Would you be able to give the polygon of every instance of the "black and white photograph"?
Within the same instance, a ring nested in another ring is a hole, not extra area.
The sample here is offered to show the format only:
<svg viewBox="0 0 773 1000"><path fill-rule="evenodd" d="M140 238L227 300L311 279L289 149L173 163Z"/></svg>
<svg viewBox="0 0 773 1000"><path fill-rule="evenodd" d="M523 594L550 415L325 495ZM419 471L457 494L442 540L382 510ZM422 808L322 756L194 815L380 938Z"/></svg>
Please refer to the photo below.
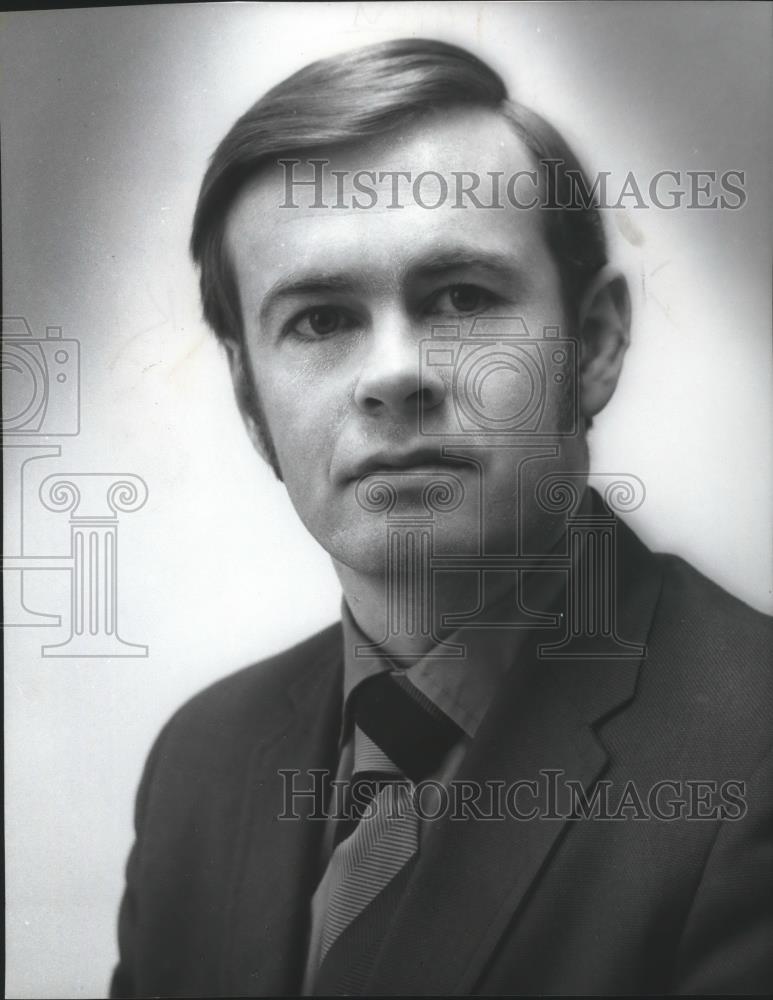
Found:
<svg viewBox="0 0 773 1000"><path fill-rule="evenodd" d="M6 998L214 998L276 996L568 996L771 995L773 988L773 341L771 336L771 2L536 2L185 3L0 11L5 885Z"/></svg>

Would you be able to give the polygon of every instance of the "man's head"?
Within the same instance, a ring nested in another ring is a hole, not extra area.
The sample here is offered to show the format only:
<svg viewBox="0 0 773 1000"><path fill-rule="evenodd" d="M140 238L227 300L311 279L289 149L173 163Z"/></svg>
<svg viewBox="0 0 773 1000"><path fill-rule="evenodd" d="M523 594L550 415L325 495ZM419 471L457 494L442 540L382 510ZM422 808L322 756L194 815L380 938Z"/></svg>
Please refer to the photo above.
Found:
<svg viewBox="0 0 773 1000"><path fill-rule="evenodd" d="M512 477L514 451L490 433L500 415L526 411L511 401L528 381L551 375L532 436L519 439L531 480L551 468L582 470L587 462L582 421L573 434L568 402L575 374L582 420L588 421L612 395L627 341L629 304L623 280L609 275L603 227L595 204L549 208L572 201L572 176L585 175L562 137L538 115L509 100L501 78L469 52L437 42L410 40L380 44L310 65L269 92L235 124L215 153L203 183L194 223L192 250L200 269L205 317L226 346L239 402L254 441L281 478L306 525L335 558L350 564L373 538L354 493L360 476L385 467L428 471L443 445L455 445L486 481L485 512L494 537L519 514L514 494L525 486ZM521 350L524 378L514 380L515 366L495 350L481 378L458 378L485 320L518 322L540 342L546 329L578 344L576 353L533 345ZM441 198L443 179L458 175L525 179L545 160L554 166L539 174L539 209L526 211L505 201L493 208ZM326 160L322 199L316 187L288 206L286 161ZM395 204L396 173L435 178L441 190ZM448 365L428 365L427 341L441 326L460 331ZM470 427L456 404L469 391L471 404L489 407L494 423ZM472 527L449 521L449 546ZM358 178L365 176L376 196L358 197ZM467 503L467 519L484 517Z"/></svg>

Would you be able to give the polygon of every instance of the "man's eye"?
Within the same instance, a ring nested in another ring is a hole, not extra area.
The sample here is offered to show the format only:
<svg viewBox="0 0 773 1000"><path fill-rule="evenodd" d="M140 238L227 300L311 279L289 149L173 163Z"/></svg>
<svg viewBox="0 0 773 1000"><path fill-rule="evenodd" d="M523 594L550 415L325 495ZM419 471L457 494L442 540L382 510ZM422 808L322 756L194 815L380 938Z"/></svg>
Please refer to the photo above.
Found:
<svg viewBox="0 0 773 1000"><path fill-rule="evenodd" d="M322 306L305 311L292 322L292 331L302 336L313 339L327 337L343 331L352 325L353 319L341 309L331 306Z"/></svg>
<svg viewBox="0 0 773 1000"><path fill-rule="evenodd" d="M496 297L490 292L479 286L471 284L456 284L445 289L436 296L432 306L440 312L446 312L464 314L473 314L479 312L488 307L494 302Z"/></svg>

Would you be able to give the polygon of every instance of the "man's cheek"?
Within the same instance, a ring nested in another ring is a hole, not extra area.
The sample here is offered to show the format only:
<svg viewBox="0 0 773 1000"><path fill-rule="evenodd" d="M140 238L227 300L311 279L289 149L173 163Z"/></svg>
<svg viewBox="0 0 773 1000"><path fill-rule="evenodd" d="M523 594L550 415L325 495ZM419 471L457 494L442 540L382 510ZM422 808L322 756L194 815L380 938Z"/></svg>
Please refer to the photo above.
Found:
<svg viewBox="0 0 773 1000"><path fill-rule="evenodd" d="M307 493L316 488L329 446L327 438L322 429L321 422L302 418L295 410L276 414L276 430L274 438L279 456L285 475L303 481Z"/></svg>

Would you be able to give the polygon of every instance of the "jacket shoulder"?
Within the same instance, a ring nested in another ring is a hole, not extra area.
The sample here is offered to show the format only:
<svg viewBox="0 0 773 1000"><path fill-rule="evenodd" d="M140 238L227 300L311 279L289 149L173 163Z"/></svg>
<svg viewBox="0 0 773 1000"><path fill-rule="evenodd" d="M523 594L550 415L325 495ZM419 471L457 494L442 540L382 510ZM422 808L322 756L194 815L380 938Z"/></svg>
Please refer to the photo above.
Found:
<svg viewBox="0 0 773 1000"><path fill-rule="evenodd" d="M773 637L773 618L753 608L728 592L680 557L669 554L658 554L657 558L661 564L663 579L662 597L658 608L660 624L680 633L698 649L714 658L720 655L733 660L768 651Z"/></svg>
<svg viewBox="0 0 773 1000"><path fill-rule="evenodd" d="M202 763L214 763L214 757L230 748L239 753L245 740L259 741L263 730L272 725L278 716L289 705L288 692L316 672L336 669L341 664L341 626L339 621L288 649L239 670L213 683L197 693L176 710L159 734L153 751L167 757L181 752L190 765L192 756L202 759Z"/></svg>
<svg viewBox="0 0 773 1000"><path fill-rule="evenodd" d="M661 706L661 719L668 718L688 743L690 732L704 749L721 756L727 750L734 759L755 763L769 742L769 720L773 707L773 671L770 660L773 649L773 619L734 597L677 555L657 555L663 572L661 592L648 637L642 684Z"/></svg>

